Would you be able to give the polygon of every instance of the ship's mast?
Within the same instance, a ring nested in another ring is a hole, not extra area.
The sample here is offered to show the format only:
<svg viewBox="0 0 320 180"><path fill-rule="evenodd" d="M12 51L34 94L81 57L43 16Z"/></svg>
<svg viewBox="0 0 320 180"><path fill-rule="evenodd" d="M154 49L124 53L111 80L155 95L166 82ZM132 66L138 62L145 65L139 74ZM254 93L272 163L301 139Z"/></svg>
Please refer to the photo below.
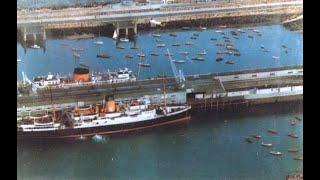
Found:
<svg viewBox="0 0 320 180"><path fill-rule="evenodd" d="M53 115L53 122L54 122L56 118L56 115L55 110L56 112L55 106L52 99L52 93L51 88L49 85L50 94L51 108Z"/></svg>
<svg viewBox="0 0 320 180"><path fill-rule="evenodd" d="M164 76L163 79L163 87L164 101L164 107L166 112L166 92L165 85L166 87L165 82L166 78Z"/></svg>

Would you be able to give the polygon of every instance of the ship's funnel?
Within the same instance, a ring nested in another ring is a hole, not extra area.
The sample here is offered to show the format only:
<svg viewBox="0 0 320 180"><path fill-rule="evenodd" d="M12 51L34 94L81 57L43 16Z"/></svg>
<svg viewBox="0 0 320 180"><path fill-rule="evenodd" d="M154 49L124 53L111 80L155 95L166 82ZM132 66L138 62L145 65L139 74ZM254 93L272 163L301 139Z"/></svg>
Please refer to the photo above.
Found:
<svg viewBox="0 0 320 180"><path fill-rule="evenodd" d="M115 112L116 110L116 108L115 101L111 100L112 101L107 101L106 108L108 113L109 112Z"/></svg>
<svg viewBox="0 0 320 180"><path fill-rule="evenodd" d="M81 68L79 67L74 69L73 78L74 81L80 81L85 82L89 81L89 69L85 68Z"/></svg>

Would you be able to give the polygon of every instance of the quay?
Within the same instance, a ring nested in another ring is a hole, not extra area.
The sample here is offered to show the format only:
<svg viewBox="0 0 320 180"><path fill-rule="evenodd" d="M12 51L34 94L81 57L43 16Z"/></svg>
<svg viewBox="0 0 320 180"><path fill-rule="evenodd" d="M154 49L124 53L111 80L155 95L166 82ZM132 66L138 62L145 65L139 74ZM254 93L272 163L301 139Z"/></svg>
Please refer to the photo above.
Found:
<svg viewBox="0 0 320 180"><path fill-rule="evenodd" d="M113 95L116 101L127 101L141 97L149 99L153 103L163 103L165 99L168 104L173 104L186 103L192 106L193 110L222 110L228 107L238 107L242 105L245 107L253 106L259 104L265 104L278 102L303 101L303 66L291 66L287 67L282 67L240 71L236 72L228 72L186 76L184 83L184 88L179 88L178 83L174 77L140 80L128 83L110 84L103 84L92 86L75 87L68 89L55 89L45 90L36 94L24 95L17 96L17 110L18 118L30 114L48 111L52 108L51 104L54 103L57 110L68 110L73 109L76 105L81 106L96 103L103 103L105 96ZM163 88L166 87L166 96L164 97Z"/></svg>

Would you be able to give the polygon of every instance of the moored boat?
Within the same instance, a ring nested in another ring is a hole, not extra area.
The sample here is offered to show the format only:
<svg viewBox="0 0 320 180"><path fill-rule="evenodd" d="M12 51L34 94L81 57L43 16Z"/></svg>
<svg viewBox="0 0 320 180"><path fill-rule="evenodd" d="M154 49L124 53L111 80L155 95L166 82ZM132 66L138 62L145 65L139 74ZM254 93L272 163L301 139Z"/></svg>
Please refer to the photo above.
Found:
<svg viewBox="0 0 320 180"><path fill-rule="evenodd" d="M113 100L106 99L106 103L102 105L93 104L88 107L80 108L76 107L72 112L68 112L69 116L59 116L56 120L54 115L47 115L36 118L30 117L22 121L18 121L17 128L17 139L21 140L34 139L42 140L47 139L57 139L68 138L75 139L105 135L119 134L143 130L157 127L185 122L191 119L188 113L191 107L186 105L167 105L155 106L151 105L150 101L144 99L140 99L126 103L118 103Z"/></svg>
<svg viewBox="0 0 320 180"><path fill-rule="evenodd" d="M292 138L298 138L298 135L297 135L293 133L289 133L288 136Z"/></svg>
<svg viewBox="0 0 320 180"><path fill-rule="evenodd" d="M223 61L223 58L221 57L217 57L219 58L216 58L217 63L218 62Z"/></svg>
<svg viewBox="0 0 320 180"><path fill-rule="evenodd" d="M277 134L277 131L274 129L268 129L268 132L272 134Z"/></svg>
<svg viewBox="0 0 320 180"><path fill-rule="evenodd" d="M278 151L270 151L269 153L273 155L280 156L282 155L282 153Z"/></svg>
<svg viewBox="0 0 320 180"><path fill-rule="evenodd" d="M99 58L110 58L110 55L106 54L97 54L96 57Z"/></svg>
<svg viewBox="0 0 320 180"><path fill-rule="evenodd" d="M274 146L270 143L266 143L262 142L261 145L267 147L271 147Z"/></svg>
<svg viewBox="0 0 320 180"><path fill-rule="evenodd" d="M144 67L151 67L151 65L147 63L140 62L136 63L139 65L137 66Z"/></svg>

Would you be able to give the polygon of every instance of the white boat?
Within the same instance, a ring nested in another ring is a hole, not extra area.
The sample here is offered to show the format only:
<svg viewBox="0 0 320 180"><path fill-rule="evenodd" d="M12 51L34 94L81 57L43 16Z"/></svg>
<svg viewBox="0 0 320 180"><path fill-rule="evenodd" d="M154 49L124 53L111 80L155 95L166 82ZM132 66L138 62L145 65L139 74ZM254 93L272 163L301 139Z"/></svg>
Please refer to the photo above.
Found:
<svg viewBox="0 0 320 180"><path fill-rule="evenodd" d="M198 55L206 55L207 54L206 50L201 51L203 52L198 53Z"/></svg>
<svg viewBox="0 0 320 180"><path fill-rule="evenodd" d="M74 52L73 55L75 58L80 58L80 54Z"/></svg>
<svg viewBox="0 0 320 180"><path fill-rule="evenodd" d="M214 31L217 33L221 33L223 31L219 30Z"/></svg>
<svg viewBox="0 0 320 180"><path fill-rule="evenodd" d="M269 153L273 155L277 155L278 156L282 155L282 153L278 151L270 151Z"/></svg>
<svg viewBox="0 0 320 180"><path fill-rule="evenodd" d="M137 56L140 57L145 57L145 54L141 53L138 53Z"/></svg>
<svg viewBox="0 0 320 180"><path fill-rule="evenodd" d="M190 53L186 51L182 51L182 52L179 53L183 55L188 55Z"/></svg>
<svg viewBox="0 0 320 180"><path fill-rule="evenodd" d="M31 46L31 48L36 49L40 49L40 46L35 44Z"/></svg>
<svg viewBox="0 0 320 180"><path fill-rule="evenodd" d="M201 30L206 30L208 28L204 27L200 27Z"/></svg>
<svg viewBox="0 0 320 180"><path fill-rule="evenodd" d="M161 44L156 44L157 47L165 47L165 44L163 43L159 43Z"/></svg>
<svg viewBox="0 0 320 180"><path fill-rule="evenodd" d="M279 59L281 57L276 56L272 56L273 59Z"/></svg>
<svg viewBox="0 0 320 180"><path fill-rule="evenodd" d="M94 44L101 45L104 43L101 41L95 41Z"/></svg>
<svg viewBox="0 0 320 180"><path fill-rule="evenodd" d="M261 145L267 147L272 147L272 144L270 143L266 143L262 142Z"/></svg>
<svg viewBox="0 0 320 180"><path fill-rule="evenodd" d="M120 41L123 42L129 42L129 39L125 38L120 38Z"/></svg>
<svg viewBox="0 0 320 180"><path fill-rule="evenodd" d="M161 35L159 34L152 34L153 37L161 37Z"/></svg>
<svg viewBox="0 0 320 180"><path fill-rule="evenodd" d="M181 60L172 60L172 62L177 63L185 63L185 61Z"/></svg>
<svg viewBox="0 0 320 180"><path fill-rule="evenodd" d="M21 62L21 59L19 58L17 58L17 62Z"/></svg>

